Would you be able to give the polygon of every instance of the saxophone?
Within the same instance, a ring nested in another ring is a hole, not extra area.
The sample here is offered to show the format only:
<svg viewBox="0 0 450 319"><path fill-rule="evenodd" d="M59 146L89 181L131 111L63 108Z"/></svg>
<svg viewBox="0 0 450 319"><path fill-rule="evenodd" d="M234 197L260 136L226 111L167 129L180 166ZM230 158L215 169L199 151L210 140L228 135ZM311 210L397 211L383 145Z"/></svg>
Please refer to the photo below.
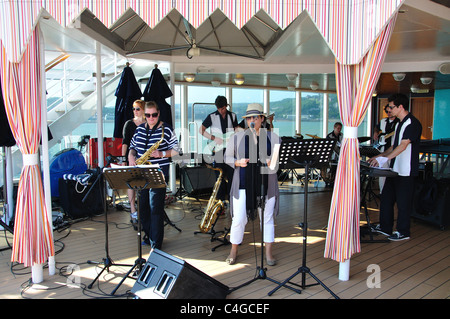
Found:
<svg viewBox="0 0 450 319"><path fill-rule="evenodd" d="M214 168L208 165L207 166L211 169L219 171L219 176L214 186L213 191L210 198L204 215L199 226L200 231L203 233L207 233L212 227L215 223L218 217L220 211L224 210L224 203L220 200L216 201L216 197L223 177L223 170L219 168Z"/></svg>
<svg viewBox="0 0 450 319"><path fill-rule="evenodd" d="M142 156L135 161L136 165L151 165L151 163L149 160L150 157L152 152L157 149L164 139L164 125L162 125L162 128L161 139L150 147Z"/></svg>

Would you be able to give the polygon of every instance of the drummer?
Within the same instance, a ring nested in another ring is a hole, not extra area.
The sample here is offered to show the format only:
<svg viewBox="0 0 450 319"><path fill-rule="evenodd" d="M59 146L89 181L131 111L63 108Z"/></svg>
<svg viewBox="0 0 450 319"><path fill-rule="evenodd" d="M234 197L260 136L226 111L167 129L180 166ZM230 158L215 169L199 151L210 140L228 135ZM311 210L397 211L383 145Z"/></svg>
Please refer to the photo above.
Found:
<svg viewBox="0 0 450 319"><path fill-rule="evenodd" d="M341 131L342 131L342 123L338 122L337 121L334 125L333 131L329 133L326 137L328 139L333 139L337 140L336 146L338 146L339 147L342 141L343 135Z"/></svg>

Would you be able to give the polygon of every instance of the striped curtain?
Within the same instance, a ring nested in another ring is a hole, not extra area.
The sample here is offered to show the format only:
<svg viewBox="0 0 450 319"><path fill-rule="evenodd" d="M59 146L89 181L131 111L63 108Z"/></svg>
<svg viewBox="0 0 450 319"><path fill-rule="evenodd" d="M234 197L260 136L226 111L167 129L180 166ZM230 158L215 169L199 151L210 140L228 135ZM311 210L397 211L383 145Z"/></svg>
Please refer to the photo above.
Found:
<svg viewBox="0 0 450 319"><path fill-rule="evenodd" d="M346 65L335 61L337 93L341 119L344 127L344 136L341 146L339 160L336 175L334 190L331 203L324 256L340 262L348 260L355 253L360 252L360 227L359 223L360 201L360 162L359 143L357 137L357 129L364 119L374 89L378 81L391 34L394 27L397 15L395 14L359 64L353 65Z"/></svg>
<svg viewBox="0 0 450 319"><path fill-rule="evenodd" d="M2 91L8 120L18 147L22 153L24 165L20 177L17 196L12 254L11 261L23 263L26 268L36 264L42 264L46 262L49 256L54 256L53 234L51 226L48 220L40 169L38 165L39 161L38 150L41 137L41 74L40 55L35 53L40 51L39 34L36 27L31 35L28 45L19 63L9 62L3 41L0 46L0 63Z"/></svg>
<svg viewBox="0 0 450 319"><path fill-rule="evenodd" d="M33 28L43 8L64 27L68 26L83 10L88 9L108 28L114 23L129 9L135 11L152 29L173 10L176 10L192 24L194 28L198 28L215 10L221 10L239 30L256 14L261 10L265 12L284 30L287 26L306 10L340 63L351 64L359 63L362 57L379 34L391 16L405 0L251 0L32 0L0 0L0 38L4 40L10 61L18 62L29 37L29 33Z"/></svg>

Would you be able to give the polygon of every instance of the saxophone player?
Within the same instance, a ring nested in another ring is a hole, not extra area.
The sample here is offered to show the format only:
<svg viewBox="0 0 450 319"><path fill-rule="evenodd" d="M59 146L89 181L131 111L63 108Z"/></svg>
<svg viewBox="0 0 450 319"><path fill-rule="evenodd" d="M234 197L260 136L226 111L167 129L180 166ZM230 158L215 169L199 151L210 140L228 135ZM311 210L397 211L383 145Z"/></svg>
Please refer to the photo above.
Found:
<svg viewBox="0 0 450 319"><path fill-rule="evenodd" d="M169 170L170 158L178 154L178 142L172 128L168 124L164 123L160 120L160 111L158 106L155 102L151 101L145 103L145 114L146 122L138 126L132 139L130 145L130 152L128 158L130 167L136 165L136 160L141 158L151 147L155 148L150 155L151 164L159 164L166 180L168 180L169 174ZM152 244L153 248L161 249L164 235L164 205L166 192L166 188L149 189L142 190L139 198L139 212L141 220L142 230L144 231L143 244L147 245Z"/></svg>

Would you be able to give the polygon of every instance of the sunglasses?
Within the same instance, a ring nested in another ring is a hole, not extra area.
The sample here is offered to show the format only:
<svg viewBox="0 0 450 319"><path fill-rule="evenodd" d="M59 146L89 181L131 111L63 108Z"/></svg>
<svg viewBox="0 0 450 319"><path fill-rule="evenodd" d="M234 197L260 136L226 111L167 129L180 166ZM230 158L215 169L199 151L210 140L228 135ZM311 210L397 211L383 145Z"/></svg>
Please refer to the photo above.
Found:
<svg viewBox="0 0 450 319"><path fill-rule="evenodd" d="M147 118L154 117L152 118L157 118L158 116L158 112L153 113L149 114L151 113L145 113L145 117Z"/></svg>
<svg viewBox="0 0 450 319"><path fill-rule="evenodd" d="M246 120L256 120L260 118L259 114L258 116L250 116L246 117Z"/></svg>
<svg viewBox="0 0 450 319"><path fill-rule="evenodd" d="M140 111L142 109L138 108L133 108L133 111Z"/></svg>
<svg viewBox="0 0 450 319"><path fill-rule="evenodd" d="M391 110L395 108L396 107L398 107L396 105L390 106L389 104L388 108Z"/></svg>

